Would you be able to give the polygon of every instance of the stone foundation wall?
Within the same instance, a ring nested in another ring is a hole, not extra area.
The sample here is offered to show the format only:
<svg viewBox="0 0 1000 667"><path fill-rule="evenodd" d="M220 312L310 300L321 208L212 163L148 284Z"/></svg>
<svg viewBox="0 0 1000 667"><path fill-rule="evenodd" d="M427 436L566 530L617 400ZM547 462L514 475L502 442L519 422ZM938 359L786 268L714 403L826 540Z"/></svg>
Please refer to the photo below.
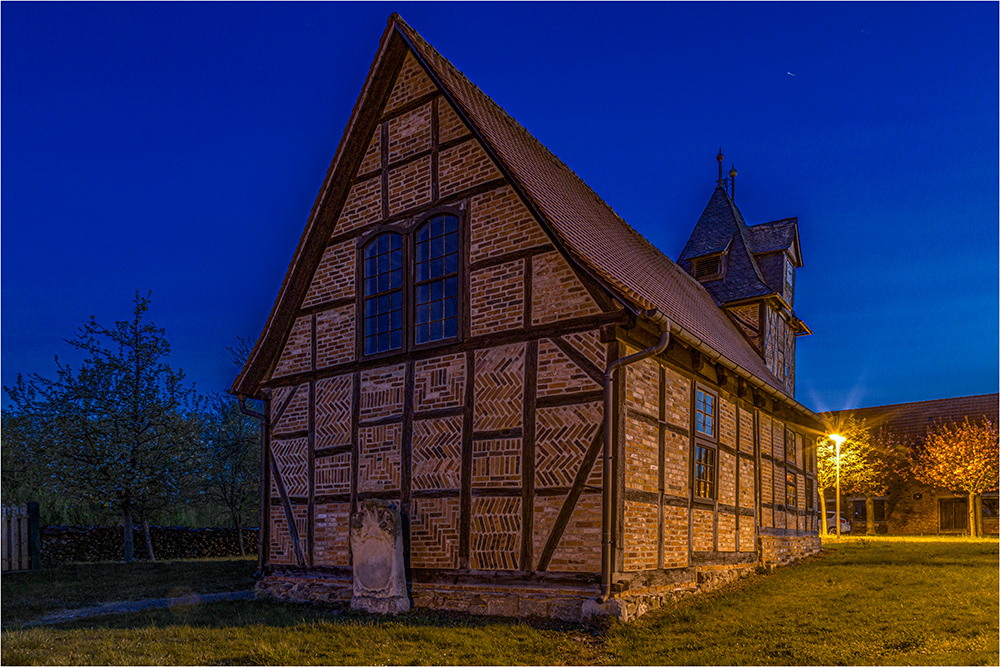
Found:
<svg viewBox="0 0 1000 667"><path fill-rule="evenodd" d="M758 541L758 556L759 564L768 567L786 564L812 554L817 553L821 550L821 540L818 534L814 535L773 535L761 534Z"/></svg>

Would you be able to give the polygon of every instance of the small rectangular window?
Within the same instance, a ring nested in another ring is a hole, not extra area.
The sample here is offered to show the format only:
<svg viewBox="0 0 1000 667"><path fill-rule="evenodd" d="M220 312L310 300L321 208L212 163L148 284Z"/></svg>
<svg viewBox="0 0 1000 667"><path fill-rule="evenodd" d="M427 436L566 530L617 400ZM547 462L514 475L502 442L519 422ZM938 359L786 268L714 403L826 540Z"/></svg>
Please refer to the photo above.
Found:
<svg viewBox="0 0 1000 667"><path fill-rule="evenodd" d="M715 410L716 400L714 395L700 389L696 389L695 418L695 428L696 432L712 438L715 438Z"/></svg>
<svg viewBox="0 0 1000 667"><path fill-rule="evenodd" d="M793 463L796 463L796 439L795 435L792 431L785 429L785 448L786 460Z"/></svg>
<svg viewBox="0 0 1000 667"><path fill-rule="evenodd" d="M810 478L805 478L805 501L807 510L813 510L815 505L814 496L813 480Z"/></svg>
<svg viewBox="0 0 1000 667"><path fill-rule="evenodd" d="M794 473L786 473L786 496L785 501L786 509L793 510L797 508L797 475Z"/></svg>
<svg viewBox="0 0 1000 667"><path fill-rule="evenodd" d="M694 472L695 486L695 493L696 497L708 499L714 499L715 495L715 474L716 464L715 462L716 452L714 448L698 444L695 447L695 468Z"/></svg>
<svg viewBox="0 0 1000 667"><path fill-rule="evenodd" d="M867 520L866 504L865 500L855 500L853 503L853 520L857 522L863 522Z"/></svg>
<svg viewBox="0 0 1000 667"><path fill-rule="evenodd" d="M694 261L694 277L699 281L718 277L722 272L722 255L716 255L708 257L700 258Z"/></svg>

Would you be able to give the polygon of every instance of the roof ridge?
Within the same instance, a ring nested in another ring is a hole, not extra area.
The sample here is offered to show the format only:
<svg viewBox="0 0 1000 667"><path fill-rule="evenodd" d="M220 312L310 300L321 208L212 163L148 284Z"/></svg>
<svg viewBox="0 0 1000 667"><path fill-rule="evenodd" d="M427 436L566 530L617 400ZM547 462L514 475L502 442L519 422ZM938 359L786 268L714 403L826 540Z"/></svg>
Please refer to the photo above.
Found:
<svg viewBox="0 0 1000 667"><path fill-rule="evenodd" d="M994 397L1000 400L1000 393L987 393L964 396L949 397L934 399L928 399L920 401L913 401L909 402L860 407L829 411L829 414L855 412L863 410L874 410L890 408L900 408L925 404L938 403L975 399L983 399L989 397Z"/></svg>

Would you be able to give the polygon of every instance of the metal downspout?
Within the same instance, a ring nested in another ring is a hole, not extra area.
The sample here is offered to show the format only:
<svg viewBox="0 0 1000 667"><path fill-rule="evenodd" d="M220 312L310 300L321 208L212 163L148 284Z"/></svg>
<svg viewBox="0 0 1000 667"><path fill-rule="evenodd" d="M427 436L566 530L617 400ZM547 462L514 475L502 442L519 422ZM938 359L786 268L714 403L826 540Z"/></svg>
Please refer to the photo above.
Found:
<svg viewBox="0 0 1000 667"><path fill-rule="evenodd" d="M645 312L646 316L661 327L661 336L656 345L621 359L617 359L609 364L604 374L604 430L603 453L602 502L603 515L602 524L602 561L600 602L604 602L610 597L612 561L613 557L611 525L613 498L611 488L612 466L613 418L612 420L614 374L617 369L661 353L666 349L670 339L670 320L656 309Z"/></svg>
<svg viewBox="0 0 1000 667"><path fill-rule="evenodd" d="M246 407L245 403L247 396L239 394L238 399L241 412L247 416L260 420L260 490L259 513L258 544L258 567L254 577L259 578L263 576L264 570L265 536L264 523L268 518L267 514L268 510L267 499L270 483L267 478L268 466L267 452L268 448L268 427L266 414L257 412Z"/></svg>

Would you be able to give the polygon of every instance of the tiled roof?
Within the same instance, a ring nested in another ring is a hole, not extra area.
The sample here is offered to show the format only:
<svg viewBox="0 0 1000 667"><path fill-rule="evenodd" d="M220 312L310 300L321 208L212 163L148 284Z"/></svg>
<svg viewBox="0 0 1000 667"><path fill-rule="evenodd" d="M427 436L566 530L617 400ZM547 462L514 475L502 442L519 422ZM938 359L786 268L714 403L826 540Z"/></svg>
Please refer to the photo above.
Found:
<svg viewBox="0 0 1000 667"><path fill-rule="evenodd" d="M418 56L471 124L520 189L549 224L563 246L582 266L626 301L641 309L657 308L675 323L770 386L787 395L786 390L717 305L708 291L622 219L568 167L442 56L401 19L396 23L410 42Z"/></svg>
<svg viewBox="0 0 1000 667"><path fill-rule="evenodd" d="M719 305L751 298L770 295L777 293L765 280L754 256L762 242L778 235L770 226L757 233L758 226L751 227L746 224L739 210L723 187L719 186L715 190L709 202L695 226L678 260L678 266L690 274L691 261L696 258L726 250L726 268L722 279L703 283ZM778 226L781 231L787 226Z"/></svg>
<svg viewBox="0 0 1000 667"><path fill-rule="evenodd" d="M757 254L794 249L797 231L797 218L793 217L759 224L748 227L751 252Z"/></svg>
<svg viewBox="0 0 1000 667"><path fill-rule="evenodd" d="M980 395L941 399L838 411L827 413L835 418L851 416L864 419L869 426L877 428L885 428L895 434L916 442L922 442L928 431L941 425L962 422L967 416L972 422L988 419L997 424L1000 411L1000 395L995 394Z"/></svg>

